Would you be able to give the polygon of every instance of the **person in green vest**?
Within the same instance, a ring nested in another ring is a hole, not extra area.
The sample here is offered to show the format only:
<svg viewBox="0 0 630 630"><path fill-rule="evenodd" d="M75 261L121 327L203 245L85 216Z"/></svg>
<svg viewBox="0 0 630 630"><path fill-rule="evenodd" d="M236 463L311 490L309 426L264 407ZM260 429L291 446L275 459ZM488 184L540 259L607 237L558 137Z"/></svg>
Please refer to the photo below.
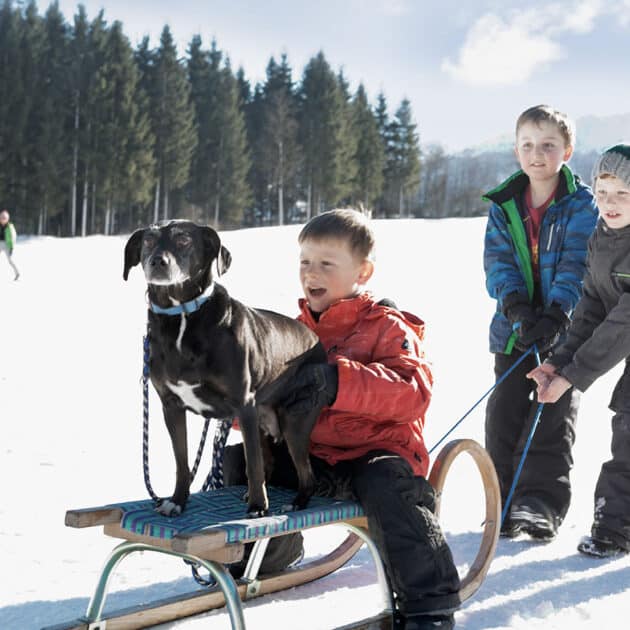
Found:
<svg viewBox="0 0 630 630"><path fill-rule="evenodd" d="M484 244L484 263L487 290L496 303L496 310L490 326L490 350L495 356L495 374L497 381L535 345L542 361L565 333L573 311L581 295L588 241L597 220L597 209L592 190L582 183L565 162L570 159L575 141L573 125L566 115L547 105L540 105L525 110L517 120L515 150L520 169L483 198L491 202ZM539 540L551 540L568 511L571 495L569 474L573 464L572 457L579 393L572 389L555 404L544 408L501 530L503 537L514 537L522 533ZM509 375L495 387L486 407L485 443L497 471L504 507L538 406L534 383L524 376L536 366L536 355L531 351Z"/></svg>
<svg viewBox="0 0 630 630"><path fill-rule="evenodd" d="M4 208L0 213L0 253L4 253L7 257L8 261L14 272L14 280L18 280L20 274L12 256L17 238L17 234L14 226L10 221L10 217L9 212Z"/></svg>

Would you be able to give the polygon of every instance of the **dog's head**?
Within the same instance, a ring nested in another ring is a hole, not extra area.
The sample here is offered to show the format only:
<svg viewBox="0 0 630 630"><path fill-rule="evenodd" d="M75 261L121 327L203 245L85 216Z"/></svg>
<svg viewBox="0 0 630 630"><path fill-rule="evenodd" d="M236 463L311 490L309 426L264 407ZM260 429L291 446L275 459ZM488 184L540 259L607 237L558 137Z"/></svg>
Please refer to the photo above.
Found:
<svg viewBox="0 0 630 630"><path fill-rule="evenodd" d="M131 235L125 247L123 279L127 280L131 268L141 263L148 284L160 286L181 285L190 280L205 289L212 281L212 264L216 259L217 273L221 276L229 267L232 258L229 252L221 243L219 235L212 227L198 225L190 221L180 220L173 220L165 223L137 230Z"/></svg>

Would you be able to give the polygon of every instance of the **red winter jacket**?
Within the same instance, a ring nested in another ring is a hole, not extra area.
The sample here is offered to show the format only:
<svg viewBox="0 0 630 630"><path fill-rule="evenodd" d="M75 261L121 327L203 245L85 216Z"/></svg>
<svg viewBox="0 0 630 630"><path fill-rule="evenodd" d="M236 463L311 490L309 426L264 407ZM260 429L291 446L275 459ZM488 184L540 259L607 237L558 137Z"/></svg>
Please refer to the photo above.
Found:
<svg viewBox="0 0 630 630"><path fill-rule="evenodd" d="M408 461L417 475L427 476L429 459L422 435L425 414L431 397L432 375L422 350L424 323L413 315L378 305L369 293L363 293L356 297L342 300L332 305L315 321L304 299L300 300L301 313L298 318L317 334L329 354L329 363L337 363L339 378L337 398L331 407L324 408L311 434L311 453L331 464L344 460L357 458L372 450L383 449L397 453Z"/></svg>

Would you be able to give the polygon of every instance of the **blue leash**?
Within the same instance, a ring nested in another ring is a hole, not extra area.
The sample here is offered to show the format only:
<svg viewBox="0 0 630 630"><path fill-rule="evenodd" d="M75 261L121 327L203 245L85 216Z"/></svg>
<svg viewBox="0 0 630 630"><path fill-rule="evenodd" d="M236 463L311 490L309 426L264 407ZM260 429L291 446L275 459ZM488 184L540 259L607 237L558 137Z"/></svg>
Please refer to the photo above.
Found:
<svg viewBox="0 0 630 630"><path fill-rule="evenodd" d="M488 389L478 401L453 425L440 439L429 451L429 455L445 440L482 401L502 382L503 382L512 371L533 351L535 351L538 357L538 352L535 344L529 348L499 379L493 386ZM540 363L539 358L538 361Z"/></svg>
<svg viewBox="0 0 630 630"><path fill-rule="evenodd" d="M489 388L475 404L451 427L429 451L429 454L433 452L461 423L504 379L533 351L536 356L537 364L540 365L540 356L536 344L534 344L499 378L493 386ZM503 524L525 461L526 456L532 441L536 429L539 423L544 404L539 402L523 453L521 457L509 492L504 505L501 517L501 525Z"/></svg>
<svg viewBox="0 0 630 630"><path fill-rule="evenodd" d="M149 402L150 350L149 324L147 322L147 332L143 339L143 366L142 379L143 401L143 437L142 441L143 451L143 473L145 486L150 496L157 504L161 500L152 488L149 471ZM214 438L211 469L203 485L202 490L223 488L223 457L228 436L233 420L222 420L218 419ZM195 460L191 473L191 479L195 478L204 448L210 420L206 417Z"/></svg>
<svg viewBox="0 0 630 630"><path fill-rule="evenodd" d="M530 446L535 432L540 420L544 405L544 403L539 403L534 417L526 443L521 457L510 489L504 505L501 516L501 525L503 525L506 516L516 487ZM536 348L535 351L537 363L540 366L540 357Z"/></svg>

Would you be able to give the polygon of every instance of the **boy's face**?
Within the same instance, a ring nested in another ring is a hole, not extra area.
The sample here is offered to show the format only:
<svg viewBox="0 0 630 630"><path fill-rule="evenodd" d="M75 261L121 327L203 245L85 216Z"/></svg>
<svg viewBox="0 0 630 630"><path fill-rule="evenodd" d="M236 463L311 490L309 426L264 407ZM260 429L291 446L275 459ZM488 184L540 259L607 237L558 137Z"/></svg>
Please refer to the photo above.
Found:
<svg viewBox="0 0 630 630"><path fill-rule="evenodd" d="M606 177L597 177L595 185L595 193L600 215L608 227L615 229L619 229L630 225L630 188L621 179L612 176Z"/></svg>
<svg viewBox="0 0 630 630"><path fill-rule="evenodd" d="M6 211L2 211L1 213L0 211L0 224L3 225L7 224L9 220L9 216L7 212Z"/></svg>
<svg viewBox="0 0 630 630"><path fill-rule="evenodd" d="M545 181L556 177L562 166L571 156L573 150L571 146L566 146L565 140L557 126L549 122L543 122L539 124L532 122L525 122L519 129L517 133L515 150L516 156L522 169L529 177L532 183Z"/></svg>
<svg viewBox="0 0 630 630"><path fill-rule="evenodd" d="M357 295L362 287L371 277L373 270L373 264L368 260L362 260L353 253L348 243L343 239L330 238L321 240L305 239L300 246L300 279L305 296L311 309L315 312L320 313L327 309L334 302Z"/></svg>

